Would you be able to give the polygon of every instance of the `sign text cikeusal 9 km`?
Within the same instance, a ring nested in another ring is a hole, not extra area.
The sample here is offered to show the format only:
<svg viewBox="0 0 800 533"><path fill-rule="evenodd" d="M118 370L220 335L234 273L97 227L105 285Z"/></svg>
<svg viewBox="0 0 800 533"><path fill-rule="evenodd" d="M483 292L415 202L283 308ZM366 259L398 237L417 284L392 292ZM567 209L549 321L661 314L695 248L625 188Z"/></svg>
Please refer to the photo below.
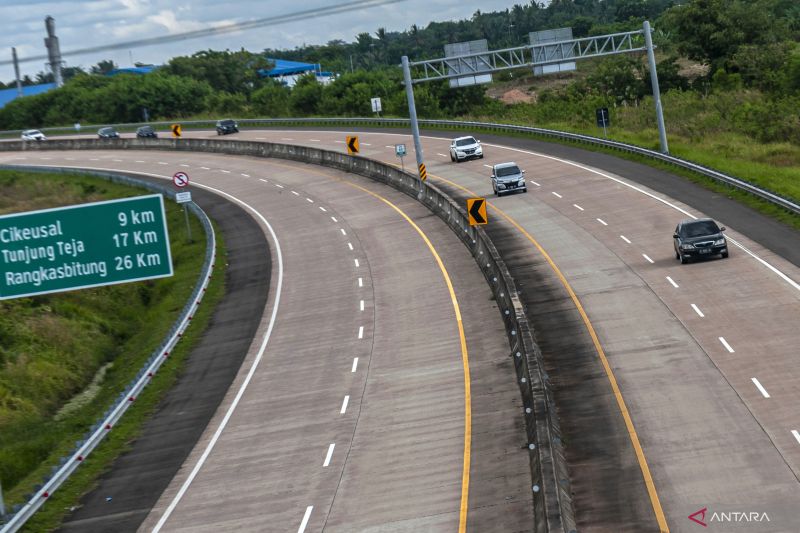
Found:
<svg viewBox="0 0 800 533"><path fill-rule="evenodd" d="M171 276L173 272L163 198L157 194L0 216L0 299L6 299Z"/></svg>

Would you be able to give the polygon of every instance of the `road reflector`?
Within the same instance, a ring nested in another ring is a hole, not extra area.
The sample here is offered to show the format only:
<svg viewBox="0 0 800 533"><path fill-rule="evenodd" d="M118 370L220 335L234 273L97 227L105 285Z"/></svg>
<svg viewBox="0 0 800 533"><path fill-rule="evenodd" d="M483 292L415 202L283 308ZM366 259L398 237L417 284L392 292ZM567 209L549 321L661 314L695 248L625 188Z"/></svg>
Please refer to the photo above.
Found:
<svg viewBox="0 0 800 533"><path fill-rule="evenodd" d="M424 163L420 163L419 166L419 174L421 181L425 181L427 177L427 172Z"/></svg>
<svg viewBox="0 0 800 533"><path fill-rule="evenodd" d="M488 224L488 219L486 211L486 203L485 198L471 198L467 200L467 208L469 223L472 226Z"/></svg>
<svg viewBox="0 0 800 533"><path fill-rule="evenodd" d="M346 136L346 143L348 154L350 155L359 154L359 142L357 136Z"/></svg>

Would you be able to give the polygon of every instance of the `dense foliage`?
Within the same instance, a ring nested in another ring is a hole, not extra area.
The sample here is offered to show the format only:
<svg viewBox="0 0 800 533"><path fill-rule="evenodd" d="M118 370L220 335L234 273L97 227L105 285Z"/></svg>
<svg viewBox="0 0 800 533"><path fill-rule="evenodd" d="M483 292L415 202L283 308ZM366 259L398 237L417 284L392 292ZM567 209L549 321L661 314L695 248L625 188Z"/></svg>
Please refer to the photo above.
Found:
<svg viewBox="0 0 800 533"><path fill-rule="evenodd" d="M413 25L408 31L392 32L379 28L375 34L361 33L350 43L335 41L288 50L266 50L262 53L202 51L188 57L175 57L162 68L146 76L124 75L109 78L101 75L115 66L109 60L98 63L89 74L78 71L62 89L16 100L0 110L0 130L82 123L114 123L202 116L363 116L371 114L370 97L381 96L385 115L407 116L407 106L398 65L402 54L415 59L442 56L444 43L486 38L493 49L526 43L528 32L571 25L575 37L638 29L645 18L653 21L659 60L658 70L662 93L687 91L706 102L714 118L687 117L689 122L669 125L696 133L712 126L743 133L761 141L800 140L800 96L800 3L793 0L553 0L547 5L535 2L492 13L475 12L469 20L430 23L425 29ZM537 103L507 106L487 97L485 86L455 90L444 82L415 85L417 112L423 118L521 115L542 117L547 122L571 122L570 113L591 116L595 106L638 107L651 93L647 64L642 56L624 55L600 61L579 63L580 71L555 89L546 87L536 90ZM333 83L323 86L311 76L302 79L291 89L258 73L270 67L265 57L288 59L320 64L339 75ZM685 73L687 62L699 67L699 73ZM737 101L734 108L714 103ZM533 108L521 112L519 106Z"/></svg>

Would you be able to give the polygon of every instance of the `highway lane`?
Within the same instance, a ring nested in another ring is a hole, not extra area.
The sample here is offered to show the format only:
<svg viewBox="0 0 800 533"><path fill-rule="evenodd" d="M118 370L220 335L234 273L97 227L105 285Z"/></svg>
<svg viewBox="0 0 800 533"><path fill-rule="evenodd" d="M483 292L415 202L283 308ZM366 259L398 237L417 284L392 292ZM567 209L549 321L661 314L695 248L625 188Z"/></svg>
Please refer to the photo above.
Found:
<svg viewBox="0 0 800 533"><path fill-rule="evenodd" d="M264 531L307 530L458 530L463 483L461 468L464 458L464 373L451 297L431 251L411 224L391 207L350 183L385 196L412 219L429 239L448 269L461 308L472 377L470 492L466 517L472 530L525 531L532 524L529 471L519 395L502 325L489 290L469 254L452 232L411 198L367 180L312 166L206 154L135 152L42 153L39 163L129 170L167 176L180 169L189 173L194 183L210 186L245 201L274 226L273 257L283 256L283 284L274 266L270 302L275 306L278 287L283 286L274 326L262 358L226 425L180 499L175 498L214 436L257 357L271 320L268 308L241 372L202 439L141 529L150 531L166 516L162 531L239 529Z"/></svg>
<svg viewBox="0 0 800 533"><path fill-rule="evenodd" d="M799 268L736 231L736 220L721 220L729 228L728 235L742 246L732 248L730 259L681 266L674 259L669 236L677 221L689 215L700 216L702 211L607 172L524 151L486 146L486 159L457 165L449 163L446 140L424 139L429 172L452 183L444 185L457 194L467 194L460 186L480 194L490 193L487 164L514 159L528 170L530 193L490 200L539 242L562 271L588 313L625 397L670 526L679 531L690 525L685 517L703 506L773 511L773 522L757 530L787 531L800 527L792 509L799 502L800 441L796 439L798 395L796 361L800 317ZM573 433L568 452L582 451L572 458L598 464L580 464L573 480L579 514L585 526L609 523L609 509L626 517L618 525L647 523L651 518L641 506L634 512L609 504L601 493L609 487L600 482L609 465L592 452L591 437ZM234 137L295 143L343 151L344 132L262 132L245 132ZM525 279L524 266L537 265L537 281L547 283L547 267L529 240L504 234L520 279ZM362 155L396 162L392 146L399 141L411 146L407 136L361 132ZM569 373L559 366L559 354L547 354L558 383L575 396L582 387L569 381ZM568 412L566 426L575 432L591 424L571 426ZM629 471L630 459L616 457L625 467ZM570 363L586 363L586 356Z"/></svg>

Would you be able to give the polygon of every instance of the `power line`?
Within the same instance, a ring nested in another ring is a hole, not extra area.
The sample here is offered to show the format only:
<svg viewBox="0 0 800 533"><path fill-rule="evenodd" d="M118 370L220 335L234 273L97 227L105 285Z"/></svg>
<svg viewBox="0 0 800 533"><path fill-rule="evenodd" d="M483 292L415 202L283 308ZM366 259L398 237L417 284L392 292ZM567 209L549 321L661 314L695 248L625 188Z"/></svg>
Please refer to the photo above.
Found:
<svg viewBox="0 0 800 533"><path fill-rule="evenodd" d="M353 0L336 5L320 8L308 9L291 13L235 23L181 33L160 36L66 51L61 53L61 57L82 55L104 51L135 48L212 36L248 30L270 25L275 25L305 19L316 18L402 2L406 0ZM48 58L48 54L33 56L18 59L19 63L38 61ZM0 65L11 65L14 60L2 60Z"/></svg>

